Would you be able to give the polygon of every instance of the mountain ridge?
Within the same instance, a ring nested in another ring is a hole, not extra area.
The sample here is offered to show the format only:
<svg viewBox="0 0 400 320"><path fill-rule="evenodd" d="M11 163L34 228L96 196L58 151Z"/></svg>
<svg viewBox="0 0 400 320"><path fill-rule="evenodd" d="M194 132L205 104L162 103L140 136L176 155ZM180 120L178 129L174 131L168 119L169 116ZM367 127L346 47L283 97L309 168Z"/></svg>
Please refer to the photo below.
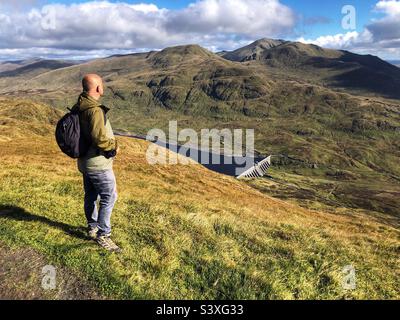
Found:
<svg viewBox="0 0 400 320"><path fill-rule="evenodd" d="M244 47L220 55L227 59L244 63L261 63L265 68L267 72L283 69L285 73L300 79L305 79L317 81L324 81L330 88L345 88L349 90L357 90L368 94L368 92L393 98L400 99L400 70L389 63L373 55L361 55L343 50L326 49L312 44L306 44L299 42L283 41L279 41L268 39L260 39Z"/></svg>
<svg viewBox="0 0 400 320"><path fill-rule="evenodd" d="M31 78L51 70L61 69L67 67L79 64L79 62L75 62L64 60L49 59L45 59L37 58L38 59L33 59L7 62L0 63L0 77L7 77L22 76Z"/></svg>

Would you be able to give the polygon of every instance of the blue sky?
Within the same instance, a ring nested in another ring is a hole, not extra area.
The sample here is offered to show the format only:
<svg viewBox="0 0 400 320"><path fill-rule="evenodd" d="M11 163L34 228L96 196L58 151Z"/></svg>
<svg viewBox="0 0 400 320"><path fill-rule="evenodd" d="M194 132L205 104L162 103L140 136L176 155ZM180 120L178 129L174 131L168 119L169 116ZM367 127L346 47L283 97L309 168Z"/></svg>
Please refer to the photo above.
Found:
<svg viewBox="0 0 400 320"><path fill-rule="evenodd" d="M113 54L160 49L167 46L191 43L197 43L212 51L231 50L247 44L262 37L277 38L316 44L325 47L354 51L361 54L375 54L385 59L400 60L400 0L303 0L176 0L172 1L162 0L108 0L104 1L72 0L1 0L0 5L0 59L23 57L33 55L48 57L92 58ZM356 28L349 30L342 27L342 7L349 4L355 7L356 13ZM88 26L84 25L82 21L88 22Z"/></svg>
<svg viewBox="0 0 400 320"><path fill-rule="evenodd" d="M350 4L356 8L357 16L357 31L361 31L362 27L367 24L372 17L373 16L372 11L376 1L372 0L352 0L350 1L346 0L342 1L338 0L327 0L329 1L313 0L298 1L292 0L286 0L281 2L288 5L299 13L307 17L326 17L331 21L326 24L320 24L308 27L306 30L307 36L312 38L329 34L334 34L342 32L341 23L343 16L341 12L343 6Z"/></svg>

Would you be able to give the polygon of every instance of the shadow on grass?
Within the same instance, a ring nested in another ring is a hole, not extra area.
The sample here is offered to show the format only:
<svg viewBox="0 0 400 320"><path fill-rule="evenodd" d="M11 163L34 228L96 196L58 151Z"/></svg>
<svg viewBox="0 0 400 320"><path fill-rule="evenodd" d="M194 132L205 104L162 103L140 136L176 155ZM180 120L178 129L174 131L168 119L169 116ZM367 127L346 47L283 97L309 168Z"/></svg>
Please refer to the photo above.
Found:
<svg viewBox="0 0 400 320"><path fill-rule="evenodd" d="M52 220L46 217L36 215L26 211L25 209L19 207L8 205L0 205L0 219L11 219L17 221L35 222L39 222L53 228L57 228L63 231L73 237L78 238L84 240L88 240L88 237L86 235L86 230L84 227L80 227L72 226L62 222Z"/></svg>

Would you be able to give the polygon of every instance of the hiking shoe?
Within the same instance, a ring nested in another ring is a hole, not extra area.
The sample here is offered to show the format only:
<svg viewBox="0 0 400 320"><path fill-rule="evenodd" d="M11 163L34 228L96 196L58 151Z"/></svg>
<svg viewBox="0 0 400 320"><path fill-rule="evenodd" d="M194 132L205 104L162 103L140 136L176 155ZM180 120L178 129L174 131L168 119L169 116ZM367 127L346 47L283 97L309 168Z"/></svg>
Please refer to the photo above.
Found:
<svg viewBox="0 0 400 320"><path fill-rule="evenodd" d="M111 240L110 236L99 236L96 238L96 242L102 247L107 250L111 252L121 252L121 249Z"/></svg>
<svg viewBox="0 0 400 320"><path fill-rule="evenodd" d="M88 230L88 237L93 240L96 240L97 238L97 234L99 229L97 227L93 228L89 227Z"/></svg>

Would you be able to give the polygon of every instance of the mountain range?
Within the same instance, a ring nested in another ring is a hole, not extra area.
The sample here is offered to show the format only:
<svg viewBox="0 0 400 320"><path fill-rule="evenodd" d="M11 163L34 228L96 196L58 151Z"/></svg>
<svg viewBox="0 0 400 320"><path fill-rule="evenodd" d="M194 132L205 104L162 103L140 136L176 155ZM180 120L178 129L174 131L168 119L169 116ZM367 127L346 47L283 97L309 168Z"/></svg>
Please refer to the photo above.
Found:
<svg viewBox="0 0 400 320"><path fill-rule="evenodd" d="M234 61L253 63L259 67L263 67L270 72L275 72L325 85L331 87L349 89L363 93L367 92L394 98L400 98L399 88L400 86L400 70L391 64L372 55L359 55L346 51L340 50L325 49L312 44L306 44L281 40L261 39L245 47L229 52L222 54L222 57Z"/></svg>
<svg viewBox="0 0 400 320"><path fill-rule="evenodd" d="M252 73L261 77L266 75L268 79L293 79L321 85L337 90L342 89L355 93L379 96L390 98L400 98L400 69L394 66L399 61L390 63L370 55L360 55L341 50L324 49L315 45L282 40L260 39L242 48L229 52L212 53L196 45L191 45L164 49L163 51L128 55L119 55L83 63L79 62L35 59L22 61L0 63L0 78L17 77L23 76L23 81L34 78L30 83L33 87L38 87L48 84L54 76L69 74L70 78L66 79L69 88L74 87L76 76L82 70L93 68L98 70L111 81L112 76L118 76L157 69L164 69L185 62L195 61L202 62L209 61L212 66L220 65L220 69L232 68L241 70L248 76ZM64 70L60 73L53 73L49 71L67 67L76 66L70 70ZM2 93L15 88L9 85L2 86ZM236 64L230 64L223 60L240 63L241 68ZM237 76L234 71L230 76Z"/></svg>

